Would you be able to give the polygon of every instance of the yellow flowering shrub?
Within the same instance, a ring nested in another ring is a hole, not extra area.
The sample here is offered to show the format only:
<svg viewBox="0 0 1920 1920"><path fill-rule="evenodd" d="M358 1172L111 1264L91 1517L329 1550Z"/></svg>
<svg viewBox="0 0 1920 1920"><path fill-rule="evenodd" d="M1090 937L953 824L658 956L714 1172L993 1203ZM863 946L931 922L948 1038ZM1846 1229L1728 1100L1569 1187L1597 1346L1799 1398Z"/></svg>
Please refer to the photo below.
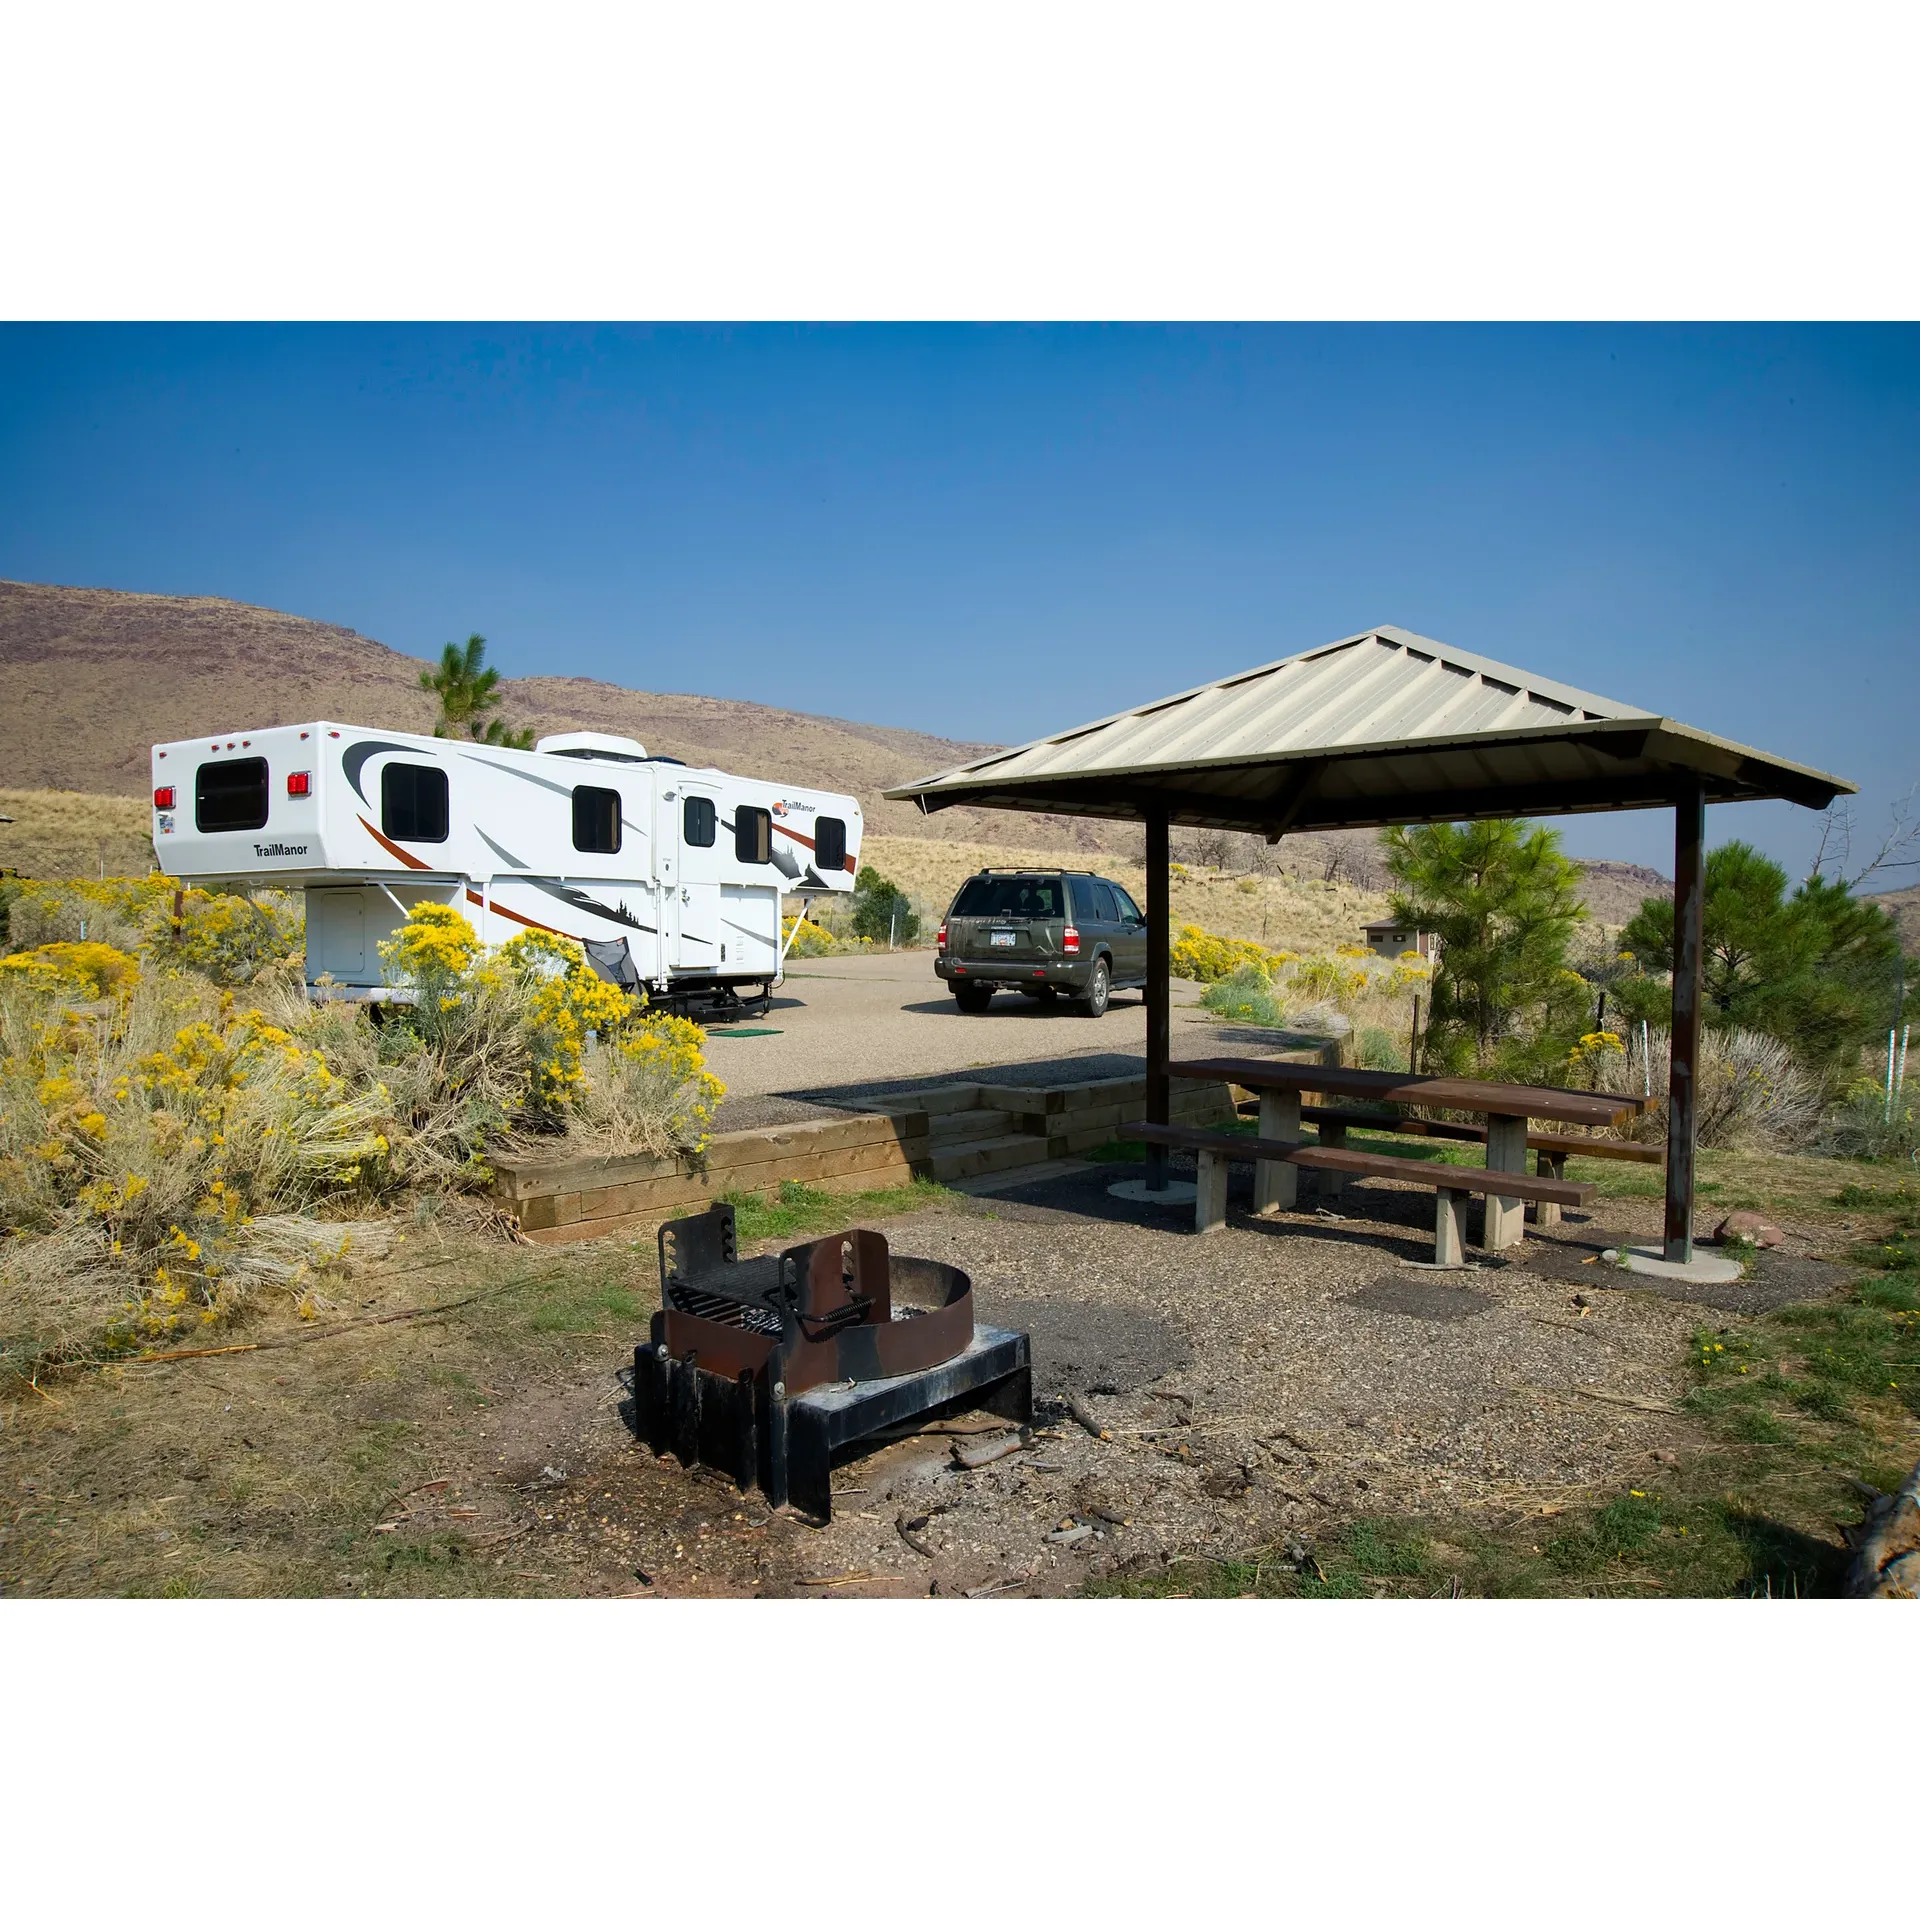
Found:
<svg viewBox="0 0 1920 1920"><path fill-rule="evenodd" d="M1603 1062L1611 1059L1624 1059L1625 1047L1620 1038L1609 1032L1590 1032L1580 1037L1566 1055L1568 1071L1579 1083L1593 1085Z"/></svg>
<svg viewBox="0 0 1920 1920"><path fill-rule="evenodd" d="M1344 1008L1366 991L1373 980L1369 969L1337 956L1317 955L1296 960L1286 968L1286 984L1295 998L1306 1001L1330 1001Z"/></svg>
<svg viewBox="0 0 1920 1920"><path fill-rule="evenodd" d="M412 909L405 924L379 948L390 979L409 994L382 1035L383 1058L414 1071L417 1128L465 1140L467 1170L480 1176L477 1152L490 1134L525 1123L551 1128L563 1123L586 1086L585 1062L590 1034L610 1044L643 1012L645 1001L600 978L576 941L533 928L485 953L476 931L464 915L452 907L427 902ZM430 1110L451 1104L460 1109L451 1126ZM426 1062L409 1057L424 1050Z"/></svg>
<svg viewBox="0 0 1920 1920"><path fill-rule="evenodd" d="M612 1036L637 1015L645 1002L595 974L578 943L532 928L504 945L489 965L505 967L529 983L531 990L525 1019L533 1063L525 1109L535 1117L558 1118L584 1082L583 1058L588 1032Z"/></svg>
<svg viewBox="0 0 1920 1920"><path fill-rule="evenodd" d="M724 1084L705 1067L703 1030L693 1021L665 1014L649 1014L627 1026L611 1044L590 1060L569 1121L569 1132L581 1146L605 1153L700 1154L710 1142L714 1116L725 1093Z"/></svg>
<svg viewBox="0 0 1920 1920"><path fill-rule="evenodd" d="M1272 964L1266 950L1254 942L1215 935L1190 922L1181 926L1179 937L1170 946L1170 969L1175 976L1208 984L1224 980L1248 965L1266 973Z"/></svg>
<svg viewBox="0 0 1920 1920"><path fill-rule="evenodd" d="M152 969L197 971L220 985L242 985L301 950L304 942L304 904L300 897L274 890L214 893L154 873L143 878L23 882L9 910L10 937L18 947L97 940L127 955L139 954Z"/></svg>
<svg viewBox="0 0 1920 1920"><path fill-rule="evenodd" d="M312 1200L384 1181L392 1122L384 1088L349 1085L309 1043L186 974L136 980L121 994L85 1006L53 1003L16 973L0 982L0 1229L0 1372L14 1370L15 1359L174 1333L187 1321L213 1325L262 1284L304 1290L345 1235L297 1215Z"/></svg>
<svg viewBox="0 0 1920 1920"><path fill-rule="evenodd" d="M477 931L463 913L450 906L429 902L414 906L397 932L379 943L378 950L391 978L419 994L440 998L452 992L462 983L482 945Z"/></svg>
<svg viewBox="0 0 1920 1920"><path fill-rule="evenodd" d="M485 1184L487 1147L520 1129L582 1131L582 1145L617 1136L631 1150L696 1154L706 1146L725 1087L706 1068L698 1026L658 1014L596 975L576 944L537 931L485 952L464 916L446 905L417 908L382 953L394 982L412 990L378 1025L351 1004L308 1005L298 980L265 971L240 988L218 989L207 975L261 931L258 907L236 896L186 897L176 936L171 887L118 882L48 893L27 921L30 947L0 960L0 1380L30 1379L40 1367L216 1325L263 1287L287 1291L311 1315L319 1276L358 1241L377 1244L384 1230L364 1219L368 1205L406 1187Z"/></svg>
<svg viewBox="0 0 1920 1920"><path fill-rule="evenodd" d="M43 992L89 1000L129 991L141 972L136 957L99 941L52 942L0 960L0 971Z"/></svg>
<svg viewBox="0 0 1920 1920"><path fill-rule="evenodd" d="M163 926L149 933L145 950L152 956L163 942L171 949L171 958L223 984L239 984L256 978L265 968L304 951L304 907L296 909L285 894L209 893L193 888L183 894L181 919L173 921L170 899Z"/></svg>
<svg viewBox="0 0 1920 1920"><path fill-rule="evenodd" d="M836 944L833 936L813 920L789 917L782 920L782 941L792 940L786 950L789 958L807 958L824 956L833 952Z"/></svg>

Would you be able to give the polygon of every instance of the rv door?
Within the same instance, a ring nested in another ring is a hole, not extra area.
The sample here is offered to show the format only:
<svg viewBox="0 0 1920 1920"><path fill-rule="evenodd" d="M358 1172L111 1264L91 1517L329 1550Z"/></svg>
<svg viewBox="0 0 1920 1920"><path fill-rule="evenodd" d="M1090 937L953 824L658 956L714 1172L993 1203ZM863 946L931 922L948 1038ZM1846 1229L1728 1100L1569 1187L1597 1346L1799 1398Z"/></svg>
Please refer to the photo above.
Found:
<svg viewBox="0 0 1920 1920"><path fill-rule="evenodd" d="M720 817L721 796L717 785L696 779L680 780L676 822L679 842L675 967L713 969L721 966L720 885L721 859L731 848L731 839Z"/></svg>

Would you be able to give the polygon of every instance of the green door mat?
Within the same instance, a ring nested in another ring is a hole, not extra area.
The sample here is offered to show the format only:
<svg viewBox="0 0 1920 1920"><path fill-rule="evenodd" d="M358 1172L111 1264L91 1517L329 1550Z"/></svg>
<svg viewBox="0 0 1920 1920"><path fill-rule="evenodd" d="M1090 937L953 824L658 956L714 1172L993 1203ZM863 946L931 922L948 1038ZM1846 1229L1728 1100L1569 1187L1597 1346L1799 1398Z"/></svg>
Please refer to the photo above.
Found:
<svg viewBox="0 0 1920 1920"><path fill-rule="evenodd" d="M780 1034L784 1030L761 1027L728 1029L716 1028L708 1029L708 1037L717 1038L742 1038L765 1037Z"/></svg>

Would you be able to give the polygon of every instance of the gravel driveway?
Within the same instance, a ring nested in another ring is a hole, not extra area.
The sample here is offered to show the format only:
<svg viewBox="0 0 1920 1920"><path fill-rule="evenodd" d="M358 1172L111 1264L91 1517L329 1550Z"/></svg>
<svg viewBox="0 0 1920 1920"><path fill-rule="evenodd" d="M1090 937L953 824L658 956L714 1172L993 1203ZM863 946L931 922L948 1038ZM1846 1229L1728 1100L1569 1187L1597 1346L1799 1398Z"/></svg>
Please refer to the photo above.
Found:
<svg viewBox="0 0 1920 1920"><path fill-rule="evenodd" d="M737 1037L720 1028L709 1033L707 1060L729 1089L716 1123L721 1132L818 1118L822 1108L941 1078L1041 1084L1144 1072L1146 1019L1143 998L1136 990L1117 995L1098 1022L1078 1015L1066 1001L1034 1002L1016 993L996 994L985 1015L961 1015L934 971L930 952L809 960L795 966L766 1021L743 1024ZM1172 1051L1177 1057L1222 1050L1260 1052L1298 1043L1269 1032L1225 1026L1198 1010L1199 986L1176 978L1172 985Z"/></svg>

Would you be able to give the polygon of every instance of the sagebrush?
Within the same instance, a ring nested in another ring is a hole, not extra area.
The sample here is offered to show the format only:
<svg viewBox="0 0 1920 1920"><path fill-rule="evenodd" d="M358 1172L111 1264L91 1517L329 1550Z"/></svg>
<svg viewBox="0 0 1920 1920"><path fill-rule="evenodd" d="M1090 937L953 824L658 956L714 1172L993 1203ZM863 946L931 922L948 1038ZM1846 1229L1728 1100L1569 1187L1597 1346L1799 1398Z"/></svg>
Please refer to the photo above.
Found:
<svg viewBox="0 0 1920 1920"><path fill-rule="evenodd" d="M16 928L32 941L0 961L0 1377L29 1379L47 1367L220 1323L264 1287L286 1291L315 1313L326 1267L383 1242L382 1214L401 1197L487 1185L489 1150L520 1136L600 1150L698 1153L725 1088L704 1067L697 1027L658 1016L593 973L572 943L534 931L487 953L454 908L419 906L381 951L396 995L377 1022L363 1006L308 998L285 903L228 895L181 899L147 882L36 887Z"/></svg>

